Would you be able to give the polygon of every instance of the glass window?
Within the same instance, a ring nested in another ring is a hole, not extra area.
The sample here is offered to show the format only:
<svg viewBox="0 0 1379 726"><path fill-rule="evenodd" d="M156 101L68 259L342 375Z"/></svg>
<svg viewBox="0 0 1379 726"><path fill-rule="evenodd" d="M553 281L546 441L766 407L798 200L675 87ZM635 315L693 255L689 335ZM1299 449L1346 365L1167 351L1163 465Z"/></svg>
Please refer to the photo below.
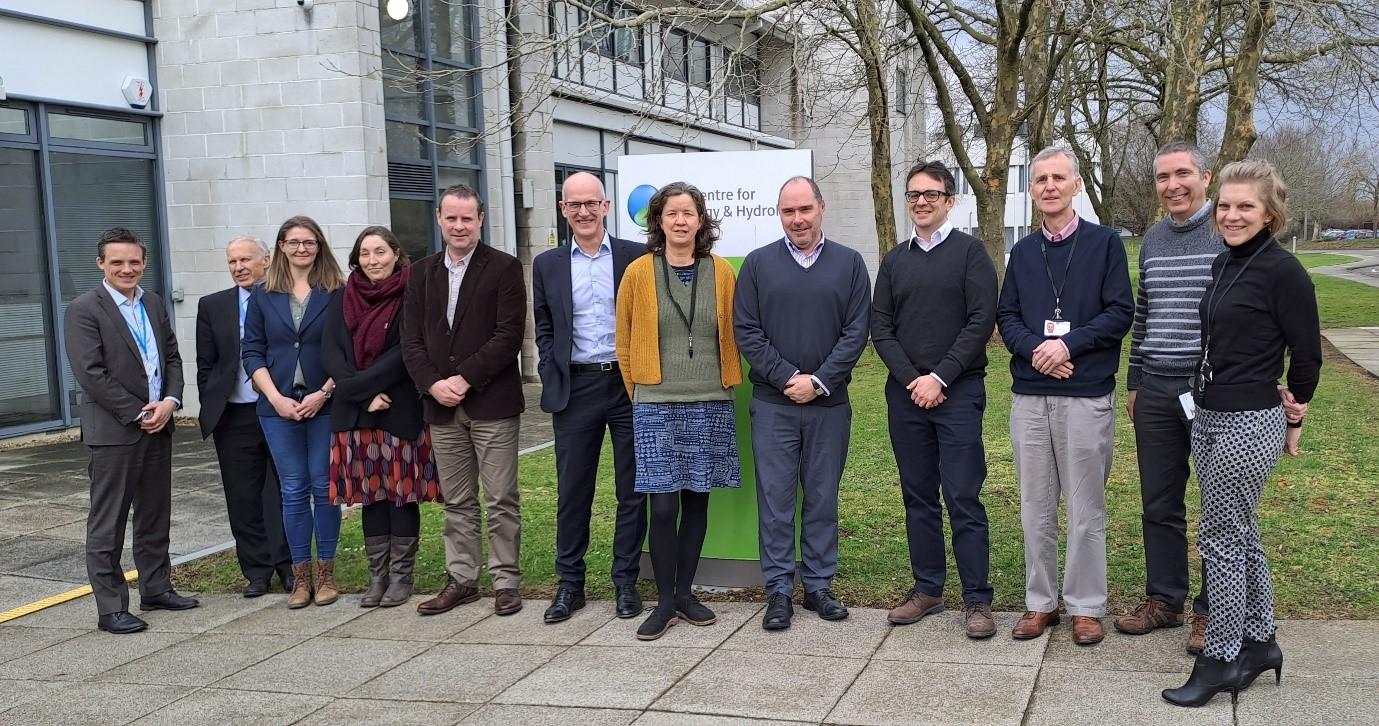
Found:
<svg viewBox="0 0 1379 726"><path fill-rule="evenodd" d="M473 63L474 35L468 23L471 3L464 0L430 0L431 34L432 53L436 57L447 58L467 63Z"/></svg>
<svg viewBox="0 0 1379 726"><path fill-rule="evenodd" d="M445 167L438 167L437 198L444 189L457 184L464 184L476 190L483 198L484 192L479 183L479 172L476 170Z"/></svg>
<svg viewBox="0 0 1379 726"><path fill-rule="evenodd" d="M449 162L479 165L479 142L473 134L438 128L435 139L436 159L441 162Z"/></svg>
<svg viewBox="0 0 1379 726"><path fill-rule="evenodd" d="M636 28L619 28L614 31L612 42L613 46L612 51L613 57L629 64L640 65L642 61L642 40L640 30ZM635 13L627 8L619 8L615 16L621 19L634 17Z"/></svg>
<svg viewBox="0 0 1379 726"><path fill-rule="evenodd" d="M686 62L687 44L688 40L686 35L678 31L669 31L664 37L664 44L662 62L662 71L667 79L683 82L688 81L688 73Z"/></svg>
<svg viewBox="0 0 1379 726"><path fill-rule="evenodd" d="M431 144L424 139L425 128L419 125L394 121L385 122L385 134L388 158L413 159L419 159L426 160L431 158L430 150Z"/></svg>
<svg viewBox="0 0 1379 726"><path fill-rule="evenodd" d="M418 13L417 8L421 0L409 0L407 13L403 19L395 20L390 17L386 9L386 1L380 2L381 32L381 43L384 48L392 48L420 53L422 45L421 24L416 22Z"/></svg>
<svg viewBox="0 0 1379 726"><path fill-rule="evenodd" d="M897 69L895 77L895 88L896 112L902 115L908 114L908 81L906 72L902 69Z"/></svg>
<svg viewBox="0 0 1379 726"><path fill-rule="evenodd" d="M749 56L741 54L734 54L730 57L728 77L726 81L729 96L753 103L758 103L757 95L759 91L759 66L756 60Z"/></svg>
<svg viewBox="0 0 1379 726"><path fill-rule="evenodd" d="M689 83L703 88L709 88L711 83L711 46L706 41L694 40L691 46L691 54L689 60Z"/></svg>
<svg viewBox="0 0 1379 726"><path fill-rule="evenodd" d="M416 60L384 51L383 56L383 84L385 108L388 115L419 119L425 119L425 97L423 91L423 83L417 74L419 65Z"/></svg>
<svg viewBox="0 0 1379 726"><path fill-rule="evenodd" d="M476 110L479 100L475 80L471 71L456 69L452 69L450 73L433 81L434 107L437 122L470 128L477 127Z"/></svg>
<svg viewBox="0 0 1379 726"><path fill-rule="evenodd" d="M36 152L16 149L0 149L0 241L0 251L6 262L0 273L0 368L6 371L5 384L0 393L0 429L57 420L62 416L51 362L54 355L50 342L55 339L53 322L50 314L47 258L42 222ZM0 109L0 120L10 111L18 112L23 123L23 112L17 109ZM92 255L88 253L87 265L93 268Z"/></svg>
<svg viewBox="0 0 1379 726"><path fill-rule="evenodd" d="M106 143L144 145L148 144L145 131L147 125L141 122L106 118L102 117L52 112L48 114L49 132L52 137Z"/></svg>
<svg viewBox="0 0 1379 726"><path fill-rule="evenodd" d="M397 236L412 262L416 262L431 253L432 231L434 227L434 216L430 200L407 199L394 197L390 199L390 208L392 223L391 229Z"/></svg>
<svg viewBox="0 0 1379 726"><path fill-rule="evenodd" d="M28 115L23 109L4 107L0 107L0 134L28 135Z"/></svg>

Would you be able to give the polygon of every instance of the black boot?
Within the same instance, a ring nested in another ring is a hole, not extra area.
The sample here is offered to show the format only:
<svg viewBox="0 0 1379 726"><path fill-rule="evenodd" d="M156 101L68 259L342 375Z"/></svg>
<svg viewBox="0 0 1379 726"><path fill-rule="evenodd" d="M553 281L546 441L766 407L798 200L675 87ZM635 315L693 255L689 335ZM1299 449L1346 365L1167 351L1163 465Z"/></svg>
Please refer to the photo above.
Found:
<svg viewBox="0 0 1379 726"><path fill-rule="evenodd" d="M1267 671L1274 670L1277 684L1281 683L1281 671L1283 663L1283 654L1275 636L1271 636L1267 642L1258 642L1247 639L1243 641L1241 655L1238 660L1242 661L1241 690L1247 689L1257 677Z"/></svg>
<svg viewBox="0 0 1379 726"><path fill-rule="evenodd" d="M1230 692L1233 704L1236 700L1241 687L1242 659L1239 655L1233 661L1220 661L1203 654L1197 656L1189 679L1182 687L1174 689L1165 689L1161 695L1167 701L1177 706L1198 707L1205 705L1217 694L1224 691Z"/></svg>
<svg viewBox="0 0 1379 726"><path fill-rule="evenodd" d="M388 586L390 536L384 535L363 538L369 566L369 584L367 589L360 599L360 606L364 608L372 608L378 606Z"/></svg>

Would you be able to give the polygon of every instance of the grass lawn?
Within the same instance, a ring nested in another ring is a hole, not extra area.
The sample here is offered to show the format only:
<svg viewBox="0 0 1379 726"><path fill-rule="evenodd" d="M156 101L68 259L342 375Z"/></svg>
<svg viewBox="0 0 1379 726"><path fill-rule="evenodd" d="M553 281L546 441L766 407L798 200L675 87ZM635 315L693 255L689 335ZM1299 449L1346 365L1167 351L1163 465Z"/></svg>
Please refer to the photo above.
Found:
<svg viewBox="0 0 1379 726"><path fill-rule="evenodd" d="M1373 414L1379 401L1379 382L1329 349L1300 456L1283 459L1260 504L1260 526L1273 568L1278 612L1283 616L1379 618L1379 452L1379 418ZM887 373L870 348L857 367L852 386L854 413L851 449L840 496L841 536L836 592L850 605L888 607L911 585L898 476L887 431L883 384ZM1024 571L1018 485L1015 479L1008 428L1010 396L1009 356L1004 349L993 349L987 382L989 406L985 424L989 474L983 497L991 523L991 574L998 610L1023 610ZM1108 487L1108 577L1113 607L1124 607L1142 599L1144 586L1139 487L1132 430L1121 406L1114 465ZM525 595L545 597L554 587L555 454L549 448L521 458L520 477L524 524L522 555ZM1379 323L1379 289L1319 276L1317 286L1324 327ZM608 572L614 500L607 486L598 491L588 562L590 596L610 597ZM175 582L183 591L228 591L242 586L233 555L225 553L177 568ZM436 591L444 582L440 508L423 506L423 539L416 572L420 591ZM367 580L358 515L346 516L337 563L338 578L344 591L361 591ZM950 566L948 594L949 605L960 606L960 582ZM1199 498L1194 481L1187 499L1194 534ZM612 482L611 458L605 446L600 482ZM1309 266L1339 263L1319 255L1307 255ZM759 592L733 594L734 599L756 598ZM1191 551L1196 588L1196 548Z"/></svg>

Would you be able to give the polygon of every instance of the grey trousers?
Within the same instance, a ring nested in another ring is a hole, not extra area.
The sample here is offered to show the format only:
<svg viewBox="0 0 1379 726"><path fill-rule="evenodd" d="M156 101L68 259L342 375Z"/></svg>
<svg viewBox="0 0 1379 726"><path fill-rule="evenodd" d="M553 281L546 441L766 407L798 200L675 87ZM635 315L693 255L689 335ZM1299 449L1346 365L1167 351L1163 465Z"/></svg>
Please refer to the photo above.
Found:
<svg viewBox="0 0 1379 726"><path fill-rule="evenodd" d="M800 548L803 566L801 577L806 593L830 587L836 571L838 546L838 495L850 439L851 406L780 405L752 398L749 406L753 441L759 522L759 547L761 567L768 594L793 592L795 575L795 527L798 492L802 494Z"/></svg>
<svg viewBox="0 0 1379 726"><path fill-rule="evenodd" d="M478 586L482 550L479 493L481 479L489 542L488 570L495 589L516 588L520 585L521 572L519 564L521 520L517 472L519 417L494 420L474 420L466 414L460 405L451 424L431 424L431 440L444 500L444 545L448 574L464 585Z"/></svg>
<svg viewBox="0 0 1379 726"><path fill-rule="evenodd" d="M127 445L89 446L90 505L85 546L87 570L99 616L129 610L129 593L121 561L124 538L132 507L134 528L132 540L133 559L139 574L138 585L141 597L158 596L171 590L169 553L171 496L171 462L172 434L171 427L157 434L141 436L137 443Z"/></svg>
<svg viewBox="0 0 1379 726"><path fill-rule="evenodd" d="M1014 459L1021 492L1021 515L1025 546L1027 610L1053 613L1058 607L1059 508L1060 494L1066 502L1068 527L1065 571L1062 594L1068 615L1103 617L1107 598L1106 511L1105 489L1111 468L1116 417L1114 392L1096 397L1040 396L1013 394L1010 421Z"/></svg>

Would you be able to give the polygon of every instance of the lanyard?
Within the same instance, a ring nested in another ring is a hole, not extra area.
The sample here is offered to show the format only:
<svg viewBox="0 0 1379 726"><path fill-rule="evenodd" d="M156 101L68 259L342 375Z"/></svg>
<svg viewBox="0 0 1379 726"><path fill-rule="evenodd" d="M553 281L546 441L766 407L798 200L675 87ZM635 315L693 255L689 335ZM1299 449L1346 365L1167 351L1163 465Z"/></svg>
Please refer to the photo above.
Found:
<svg viewBox="0 0 1379 726"><path fill-rule="evenodd" d="M1216 291L1220 281L1214 277L1212 281L1211 293L1208 297L1205 321L1206 328L1204 332L1203 363L1209 374L1210 370L1209 356L1211 335L1213 327L1215 312L1228 293L1258 255L1268 246L1267 241L1248 258L1239 271L1218 295ZM1220 272L1224 275L1225 267L1224 263Z"/></svg>
<svg viewBox="0 0 1379 726"><path fill-rule="evenodd" d="M1041 239L1041 250L1045 268L1055 299L1054 320L1061 320L1061 294L1066 288L1072 260L1075 254L1077 242L1081 229L1080 223L1073 234L1065 266L1063 284L1059 285L1055 283L1048 260L1047 251L1047 239Z"/></svg>
<svg viewBox="0 0 1379 726"><path fill-rule="evenodd" d="M136 300L133 304L133 317L139 324L138 329L131 322L128 326L145 360L149 360L151 356L150 346L151 342L151 333L147 313L141 300Z"/></svg>
<svg viewBox="0 0 1379 726"><path fill-rule="evenodd" d="M663 258L662 268L667 292L672 304L688 331L688 357L692 360L694 352L693 324L697 298L697 290L699 278L697 272L699 265L699 261L696 257L693 267L694 271L691 284L690 309L688 316L671 291L670 280L670 265L668 259Z"/></svg>

